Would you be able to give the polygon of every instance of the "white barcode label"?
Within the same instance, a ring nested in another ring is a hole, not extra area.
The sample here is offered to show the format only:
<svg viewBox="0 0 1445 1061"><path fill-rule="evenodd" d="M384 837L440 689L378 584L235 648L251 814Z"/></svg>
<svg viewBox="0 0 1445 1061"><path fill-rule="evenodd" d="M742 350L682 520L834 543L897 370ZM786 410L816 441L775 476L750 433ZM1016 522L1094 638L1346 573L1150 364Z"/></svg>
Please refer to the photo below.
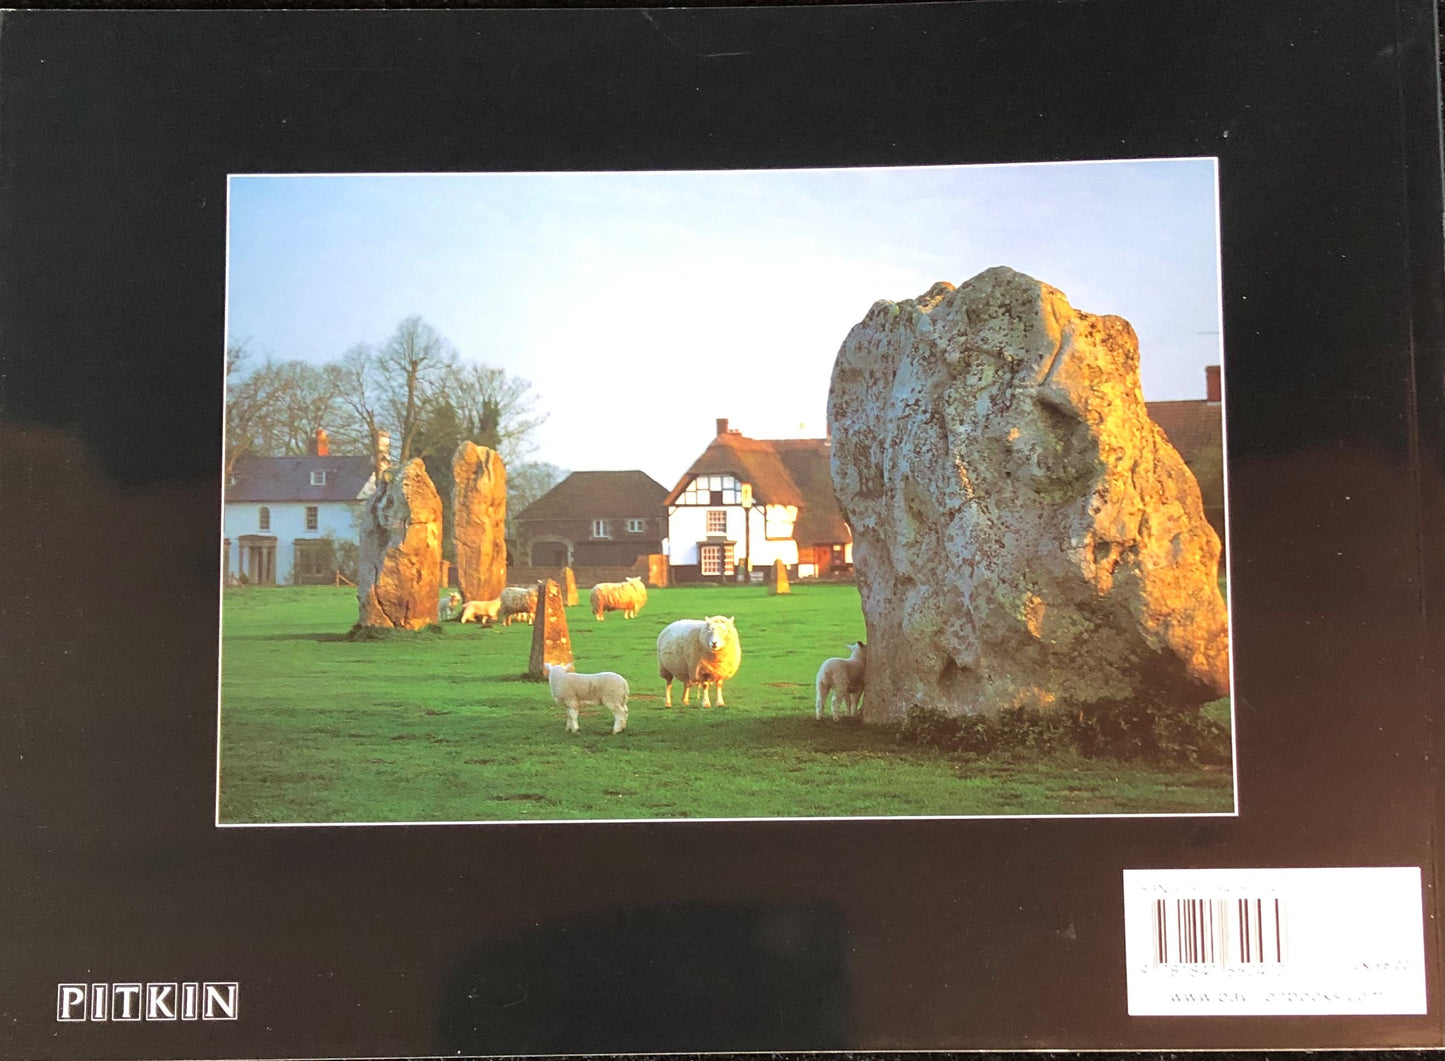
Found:
<svg viewBox="0 0 1445 1061"><path fill-rule="evenodd" d="M1309 869L1128 870L1124 872L1125 935L1129 1013L1134 1016L1344 1014L1425 1014L1426 988L1420 870L1414 867L1327 868Z"/></svg>
<svg viewBox="0 0 1445 1061"><path fill-rule="evenodd" d="M1194 898L1154 899L1153 954L1155 964L1233 965L1254 963L1283 962L1287 951L1287 903L1276 897L1268 899L1254 898Z"/></svg>

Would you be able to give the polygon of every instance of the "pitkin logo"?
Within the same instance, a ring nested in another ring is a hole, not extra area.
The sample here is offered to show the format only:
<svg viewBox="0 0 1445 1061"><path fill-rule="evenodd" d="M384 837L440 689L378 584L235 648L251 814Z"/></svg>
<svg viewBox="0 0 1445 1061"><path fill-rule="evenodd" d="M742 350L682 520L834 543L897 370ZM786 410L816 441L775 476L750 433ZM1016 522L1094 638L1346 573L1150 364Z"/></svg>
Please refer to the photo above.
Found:
<svg viewBox="0 0 1445 1061"><path fill-rule="evenodd" d="M155 1021L238 1020L238 982L161 982L156 983L60 983L57 994L57 1020L62 1022L97 1021Z"/></svg>

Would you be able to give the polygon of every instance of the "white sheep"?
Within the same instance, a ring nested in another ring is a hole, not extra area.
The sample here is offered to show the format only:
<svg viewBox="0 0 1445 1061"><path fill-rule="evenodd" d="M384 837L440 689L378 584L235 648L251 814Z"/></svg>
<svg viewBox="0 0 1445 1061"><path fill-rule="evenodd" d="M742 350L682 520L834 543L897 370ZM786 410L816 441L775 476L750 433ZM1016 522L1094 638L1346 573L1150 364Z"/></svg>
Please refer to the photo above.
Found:
<svg viewBox="0 0 1445 1061"><path fill-rule="evenodd" d="M457 615L462 602L461 594L453 590L441 603L440 608L440 618L445 621L451 619Z"/></svg>
<svg viewBox="0 0 1445 1061"><path fill-rule="evenodd" d="M816 706L815 717L820 720L824 704L829 703L831 716L836 721L838 698L842 698L846 715L850 716L856 714L863 696L866 659L866 643L859 641L849 646L852 654L847 658L828 658L821 666L816 677Z"/></svg>
<svg viewBox="0 0 1445 1061"><path fill-rule="evenodd" d="M501 604L500 598L488 601L468 601L461 609L458 618L458 622L463 623L472 622L485 623L489 625L497 620Z"/></svg>
<svg viewBox="0 0 1445 1061"><path fill-rule="evenodd" d="M646 588L640 577L629 577L623 582L610 582L599 583L592 588L589 599L592 612L597 621L603 621L605 612L611 610L622 610L624 619L633 619L645 604L647 599Z"/></svg>
<svg viewBox="0 0 1445 1061"><path fill-rule="evenodd" d="M524 621L530 624L534 622L538 596L536 586L532 587L506 587L501 592L499 614L503 625L510 625L514 618Z"/></svg>
<svg viewBox="0 0 1445 1061"><path fill-rule="evenodd" d="M557 704L565 708L567 715L566 732L578 732L578 708L592 704L606 706L612 713L614 721L612 733L616 734L625 729L628 713L629 685L622 676L613 672L586 674L575 673L572 664L559 664L545 663L545 667L552 697Z"/></svg>
<svg viewBox="0 0 1445 1061"><path fill-rule="evenodd" d="M723 697L723 682L736 674L741 661L741 649L733 618L716 616L700 620L678 620L668 625L659 636L657 646L659 672L665 683L665 707L671 707L671 684L675 677L684 680L683 705L687 704L691 686L700 685L703 691L702 706L709 707L709 686L715 683L717 691L717 706L726 706Z"/></svg>

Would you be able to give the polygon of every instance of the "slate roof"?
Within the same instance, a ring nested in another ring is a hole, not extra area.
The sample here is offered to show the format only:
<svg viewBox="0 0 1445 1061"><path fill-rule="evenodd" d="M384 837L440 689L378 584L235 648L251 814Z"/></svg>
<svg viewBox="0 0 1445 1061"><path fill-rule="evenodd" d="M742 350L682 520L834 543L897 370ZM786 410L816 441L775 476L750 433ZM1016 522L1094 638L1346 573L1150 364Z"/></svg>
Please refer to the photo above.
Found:
<svg viewBox="0 0 1445 1061"><path fill-rule="evenodd" d="M1187 462L1192 461L1197 454L1206 449L1222 449L1222 405L1201 400L1181 400L1177 401L1159 401L1146 403L1149 414L1162 429L1172 445Z"/></svg>
<svg viewBox="0 0 1445 1061"><path fill-rule="evenodd" d="M698 474L731 474L751 484L755 504L795 505L800 509L793 536L800 545L834 544L853 540L833 493L830 465L830 442L825 439L752 439L734 430L716 436L666 497L666 504L672 504Z"/></svg>
<svg viewBox="0 0 1445 1061"><path fill-rule="evenodd" d="M516 520L545 519L644 518L663 516L666 488L640 470L623 471L575 471L550 491L533 502L516 515Z"/></svg>
<svg viewBox="0 0 1445 1061"><path fill-rule="evenodd" d="M318 456L262 457L238 457L235 466L235 483L224 486L224 499L228 502L289 502L354 501L373 476L372 459L368 456ZM313 470L327 472L325 485L313 486L310 481Z"/></svg>

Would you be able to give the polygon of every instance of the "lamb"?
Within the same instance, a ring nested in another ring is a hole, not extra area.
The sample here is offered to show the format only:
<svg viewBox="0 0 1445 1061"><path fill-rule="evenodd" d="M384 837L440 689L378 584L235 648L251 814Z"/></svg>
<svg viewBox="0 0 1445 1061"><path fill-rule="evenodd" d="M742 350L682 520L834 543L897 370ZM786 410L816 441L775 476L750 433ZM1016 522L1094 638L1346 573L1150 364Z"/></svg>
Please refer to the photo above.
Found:
<svg viewBox="0 0 1445 1061"><path fill-rule="evenodd" d="M639 577L629 577L623 582L599 583L592 588L590 595L591 610L597 621L603 621L605 612L611 610L621 610L625 619L633 619L645 604L647 599L646 587Z"/></svg>
<svg viewBox="0 0 1445 1061"><path fill-rule="evenodd" d="M678 620L668 625L659 636L657 646L659 672L665 683L665 707L671 707L671 683L677 676L684 680L683 705L687 704L691 687L698 684L703 688L702 707L709 707L709 685L716 683L718 707L726 706L723 697L723 682L736 674L741 661L741 649L733 617L714 616L701 620Z"/></svg>
<svg viewBox="0 0 1445 1061"><path fill-rule="evenodd" d="M440 618L445 621L450 619L457 615L459 609L462 603L461 595L457 591L452 591L444 601L440 604Z"/></svg>
<svg viewBox="0 0 1445 1061"><path fill-rule="evenodd" d="M612 712L614 722L612 731L614 735L625 729L628 713L627 701L630 687L622 676L613 672L586 674L575 673L572 664L559 664L545 663L545 667L552 697L557 704L565 708L567 715L566 732L578 733L578 707L595 704L605 706Z"/></svg>
<svg viewBox="0 0 1445 1061"><path fill-rule="evenodd" d="M837 720L837 699L842 698L847 717L856 714L863 696L866 659L866 643L859 641L849 646L852 654L847 658L828 658L821 666L816 677L816 705L815 718L820 720L824 703L829 701L831 717Z"/></svg>
<svg viewBox="0 0 1445 1061"><path fill-rule="evenodd" d="M514 617L530 624L534 622L537 605L537 588L533 587L507 587L502 590L499 600L500 604L499 613L503 625L510 625Z"/></svg>
<svg viewBox="0 0 1445 1061"><path fill-rule="evenodd" d="M489 625L497 620L501 604L500 598L488 601L468 601L461 609L457 621L461 623L474 622L485 623Z"/></svg>

